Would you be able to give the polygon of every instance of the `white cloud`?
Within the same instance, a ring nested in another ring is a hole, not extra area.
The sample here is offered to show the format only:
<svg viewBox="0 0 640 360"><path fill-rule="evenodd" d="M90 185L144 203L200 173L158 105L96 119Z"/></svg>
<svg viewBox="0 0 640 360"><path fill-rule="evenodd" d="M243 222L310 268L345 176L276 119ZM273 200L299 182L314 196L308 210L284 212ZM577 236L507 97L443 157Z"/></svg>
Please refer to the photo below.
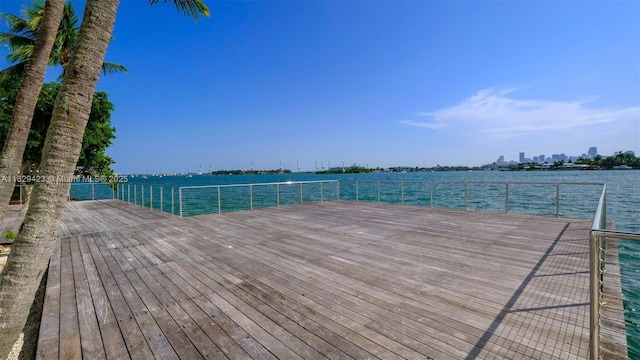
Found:
<svg viewBox="0 0 640 360"><path fill-rule="evenodd" d="M577 129L593 125L625 121L640 120L640 107L614 108L590 108L585 106L596 99L586 99L575 101L561 101L530 99L515 99L508 96L519 89L502 89L491 88L481 90L475 95L456 105L435 111L419 113L418 116L431 118L429 122L422 122L409 120L401 121L403 124L437 130L443 129L449 126L464 127L468 132L472 132L506 138L547 131L555 131Z"/></svg>
<svg viewBox="0 0 640 360"><path fill-rule="evenodd" d="M401 123L412 126L418 127L422 127L434 130L436 130L447 126L447 124L443 122L422 123L415 122L410 120L402 120Z"/></svg>

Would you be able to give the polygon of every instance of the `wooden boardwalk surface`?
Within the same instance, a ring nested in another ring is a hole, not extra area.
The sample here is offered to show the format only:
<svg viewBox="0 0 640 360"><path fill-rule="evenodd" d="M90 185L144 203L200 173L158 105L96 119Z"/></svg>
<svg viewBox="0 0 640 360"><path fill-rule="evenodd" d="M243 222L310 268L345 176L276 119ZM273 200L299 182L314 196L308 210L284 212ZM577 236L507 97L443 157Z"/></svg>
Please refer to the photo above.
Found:
<svg viewBox="0 0 640 360"><path fill-rule="evenodd" d="M337 201L194 217L183 219L114 200L68 203L60 230L59 244L51 260L37 354L40 359L104 358L317 359L329 358L382 359L584 359L588 357L588 232L591 221L512 214L500 214L380 204Z"/></svg>

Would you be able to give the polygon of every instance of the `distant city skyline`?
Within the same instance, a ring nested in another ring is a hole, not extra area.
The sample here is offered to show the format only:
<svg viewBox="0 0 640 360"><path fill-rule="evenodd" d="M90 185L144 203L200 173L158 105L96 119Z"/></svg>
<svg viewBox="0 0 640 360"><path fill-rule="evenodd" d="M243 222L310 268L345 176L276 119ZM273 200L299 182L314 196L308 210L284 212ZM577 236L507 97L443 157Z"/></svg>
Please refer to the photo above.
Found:
<svg viewBox="0 0 640 360"><path fill-rule="evenodd" d="M577 155L567 155L564 153L555 153L548 157L544 154L534 155L532 158L526 157L526 152L519 152L517 160L505 160L505 155L500 155L495 162L496 164L519 163L552 163L556 161L561 161L566 162L571 161L573 162L579 159L593 159L599 155L605 157L615 155L615 153L609 154L599 154L598 147L592 146L587 149L587 152ZM617 150L624 152L630 152L635 154L635 151L631 150Z"/></svg>

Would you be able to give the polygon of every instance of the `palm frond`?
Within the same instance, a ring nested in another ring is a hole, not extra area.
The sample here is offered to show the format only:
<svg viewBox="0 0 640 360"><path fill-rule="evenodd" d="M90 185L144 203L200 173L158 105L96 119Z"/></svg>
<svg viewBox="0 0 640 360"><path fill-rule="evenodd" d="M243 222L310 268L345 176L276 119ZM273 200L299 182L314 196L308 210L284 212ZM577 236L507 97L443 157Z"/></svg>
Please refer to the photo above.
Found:
<svg viewBox="0 0 640 360"><path fill-rule="evenodd" d="M210 16L209 10L202 0L172 0L177 8L178 12L185 14L183 15L192 16L197 21L200 14L206 17ZM147 0L151 6L155 4L160 0ZM168 0L164 0L165 4Z"/></svg>
<svg viewBox="0 0 640 360"><path fill-rule="evenodd" d="M18 48L25 46L33 46L35 40L29 37L18 34L6 33L0 33L0 44L4 44L8 46L13 51Z"/></svg>
<svg viewBox="0 0 640 360"><path fill-rule="evenodd" d="M16 79L20 80L23 76L27 66L28 61L23 61L12 65L5 69L0 72L0 84L11 79Z"/></svg>
<svg viewBox="0 0 640 360"><path fill-rule="evenodd" d="M32 53L33 49L33 45L28 45L14 49L11 53L9 53L4 57L8 60L12 62L17 62L28 61Z"/></svg>
<svg viewBox="0 0 640 360"><path fill-rule="evenodd" d="M23 36L32 38L35 42L36 33L34 29L30 28L28 22L18 16L12 14L4 13L0 13L0 17L4 19L7 24L9 31L12 33L18 34Z"/></svg>
<svg viewBox="0 0 640 360"><path fill-rule="evenodd" d="M117 73L128 73L128 70L124 65L106 62L102 64L102 73L105 75Z"/></svg>
<svg viewBox="0 0 640 360"><path fill-rule="evenodd" d="M28 23L30 29L35 30L39 28L41 24L44 17L45 7L44 2L35 2L32 7L26 9L24 13L26 19Z"/></svg>

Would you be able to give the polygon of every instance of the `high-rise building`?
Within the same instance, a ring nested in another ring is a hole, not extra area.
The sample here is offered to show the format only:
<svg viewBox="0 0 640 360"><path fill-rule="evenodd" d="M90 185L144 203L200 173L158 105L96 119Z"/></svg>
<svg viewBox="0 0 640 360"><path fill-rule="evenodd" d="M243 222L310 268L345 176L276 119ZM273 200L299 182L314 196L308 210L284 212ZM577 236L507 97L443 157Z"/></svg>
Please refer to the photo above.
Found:
<svg viewBox="0 0 640 360"><path fill-rule="evenodd" d="M520 163L524 163L525 161L525 154L524 152L520 152L519 155L519 161Z"/></svg>
<svg viewBox="0 0 640 360"><path fill-rule="evenodd" d="M598 154L597 149L597 147L590 147L587 154L591 159L595 158Z"/></svg>

